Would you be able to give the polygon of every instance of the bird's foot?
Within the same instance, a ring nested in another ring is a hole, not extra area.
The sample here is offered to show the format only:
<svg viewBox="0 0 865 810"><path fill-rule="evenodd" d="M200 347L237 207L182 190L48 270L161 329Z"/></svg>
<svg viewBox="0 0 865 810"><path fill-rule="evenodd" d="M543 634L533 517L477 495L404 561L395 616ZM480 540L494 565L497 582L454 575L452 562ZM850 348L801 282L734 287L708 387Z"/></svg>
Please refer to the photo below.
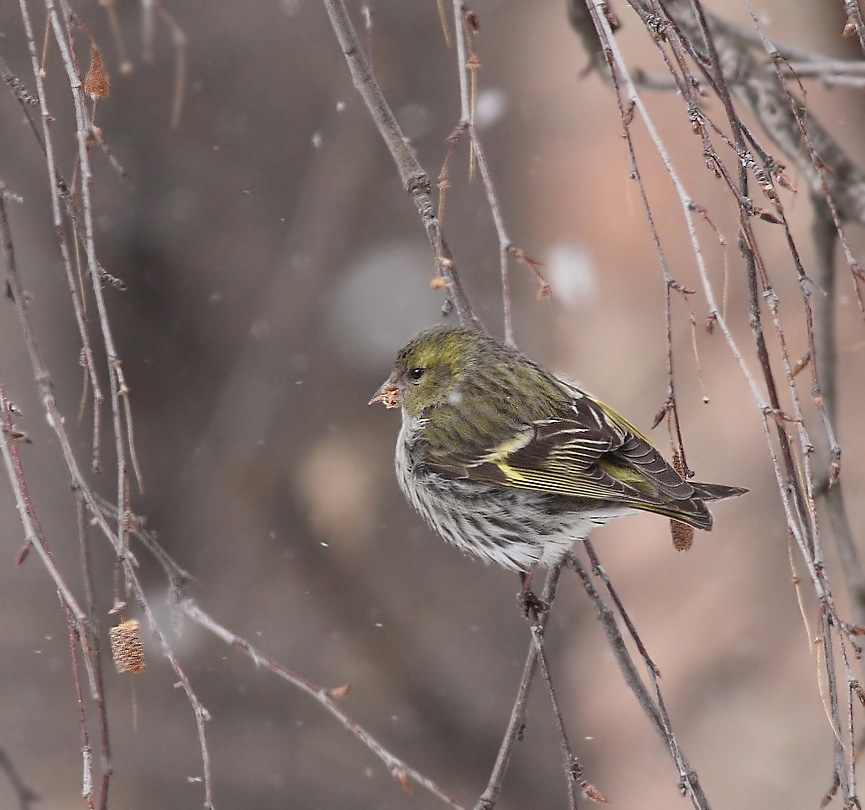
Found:
<svg viewBox="0 0 865 810"><path fill-rule="evenodd" d="M517 602L521 613L523 617L531 621L535 620L549 609L549 605L537 596L528 588L523 588L517 595Z"/></svg>
<svg viewBox="0 0 865 810"><path fill-rule="evenodd" d="M523 617L531 621L537 621L538 616L544 613L549 609L549 605L535 595L531 588L534 575L537 569L537 565L533 565L528 572L520 572L521 587L517 597L518 606Z"/></svg>

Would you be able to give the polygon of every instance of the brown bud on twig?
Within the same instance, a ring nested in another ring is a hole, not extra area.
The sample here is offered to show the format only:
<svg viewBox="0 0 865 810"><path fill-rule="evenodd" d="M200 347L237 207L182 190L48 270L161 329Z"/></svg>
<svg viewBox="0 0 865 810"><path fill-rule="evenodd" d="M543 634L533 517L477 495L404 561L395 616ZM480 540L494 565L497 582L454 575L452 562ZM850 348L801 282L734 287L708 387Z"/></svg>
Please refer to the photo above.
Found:
<svg viewBox="0 0 865 810"><path fill-rule="evenodd" d="M596 788L588 782L583 782L580 786L584 795L591 800L600 803L609 803L609 800Z"/></svg>
<svg viewBox="0 0 865 810"><path fill-rule="evenodd" d="M16 557L15 566L17 567L23 564L28 556L32 547L32 543L26 542L20 549Z"/></svg>
<svg viewBox="0 0 865 810"><path fill-rule="evenodd" d="M333 699L340 699L346 696L350 690L352 684L346 683L338 687L328 690L327 691L328 696Z"/></svg>
<svg viewBox="0 0 865 810"><path fill-rule="evenodd" d="M783 224L782 220L770 212L765 209L755 207L751 210L754 215L767 222L774 224Z"/></svg>
<svg viewBox="0 0 865 810"><path fill-rule="evenodd" d="M145 668L145 660L143 647L141 643L140 624L137 620L127 620L116 626L111 628L109 632L112 656L116 669L118 673L130 672L139 673Z"/></svg>
<svg viewBox="0 0 865 810"><path fill-rule="evenodd" d="M391 773L395 780L398 782L405 792L411 795L413 790L407 774L406 770L400 767L392 767Z"/></svg>
<svg viewBox="0 0 865 810"><path fill-rule="evenodd" d="M113 615L121 613L125 608L127 603L123 600L116 598L114 603L109 611L109 615Z"/></svg>
<svg viewBox="0 0 865 810"><path fill-rule="evenodd" d="M775 178L779 185L793 193L797 193L797 190L795 186L792 182L782 171L778 170L775 174Z"/></svg>
<svg viewBox="0 0 865 810"><path fill-rule="evenodd" d="M812 358L811 348L809 348L801 358L795 364L792 369L792 376L795 378L810 362Z"/></svg>
<svg viewBox="0 0 865 810"><path fill-rule="evenodd" d="M609 24L611 29L615 33L621 25L620 20L612 9L607 3L602 3L601 9Z"/></svg>
<svg viewBox="0 0 865 810"><path fill-rule="evenodd" d="M840 477L841 469L841 452L840 448L836 448L833 452L833 457L830 466L830 470L828 484L829 488L831 488L836 484Z"/></svg>
<svg viewBox="0 0 865 810"><path fill-rule="evenodd" d="M652 426L653 431L657 427L667 414L673 408L672 401L668 398L657 412L653 421Z"/></svg>
<svg viewBox="0 0 865 810"><path fill-rule="evenodd" d="M539 286L537 297L538 300L542 300L551 296L551 289L545 278L538 269L543 263L530 257L521 249L511 245L508 249L515 260L527 266L531 271Z"/></svg>
<svg viewBox="0 0 865 810"><path fill-rule="evenodd" d="M628 128L633 121L636 109L636 103L632 100L630 100L628 105L622 115L623 128Z"/></svg>
<svg viewBox="0 0 865 810"><path fill-rule="evenodd" d="M671 279L668 283L671 288L680 293L684 295L693 295L697 292L695 289L685 286L676 281Z"/></svg>

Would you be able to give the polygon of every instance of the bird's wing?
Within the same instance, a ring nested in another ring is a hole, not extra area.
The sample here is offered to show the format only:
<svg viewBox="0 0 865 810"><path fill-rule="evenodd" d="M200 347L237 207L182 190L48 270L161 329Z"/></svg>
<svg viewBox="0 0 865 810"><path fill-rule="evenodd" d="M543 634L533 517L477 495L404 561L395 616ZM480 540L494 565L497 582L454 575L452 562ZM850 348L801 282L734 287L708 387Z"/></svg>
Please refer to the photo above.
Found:
<svg viewBox="0 0 865 810"><path fill-rule="evenodd" d="M567 416L542 420L523 426L503 441L450 456L437 452L423 454L423 462L429 470L448 478L467 480L578 498L613 502L666 513L695 510L703 514L705 510L689 502L695 495L695 489L680 477L638 430L605 405L587 396L572 400Z"/></svg>

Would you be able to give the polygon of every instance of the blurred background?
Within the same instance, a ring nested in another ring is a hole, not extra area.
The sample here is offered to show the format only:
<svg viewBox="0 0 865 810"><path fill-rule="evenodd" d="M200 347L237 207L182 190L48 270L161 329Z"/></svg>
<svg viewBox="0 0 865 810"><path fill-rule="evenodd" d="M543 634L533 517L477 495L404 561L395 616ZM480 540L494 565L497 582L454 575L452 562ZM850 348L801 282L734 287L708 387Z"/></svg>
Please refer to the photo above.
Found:
<svg viewBox="0 0 865 810"><path fill-rule="evenodd" d="M129 179L125 181L94 151L97 254L127 291L105 290L129 385L145 490L132 503L176 560L196 577L190 593L215 619L323 687L352 683L343 707L384 745L471 807L485 786L509 717L531 636L515 605L516 577L463 557L431 535L398 492L391 465L399 414L365 406L407 338L441 319L442 293L431 291L432 255L411 203L350 79L322 3L293 1L165 4L187 39L184 109L178 128L170 126L177 58L170 30L158 16L152 62L142 59L141 7L128 1L115 9L133 70L123 74L103 6L91 0L74 6L98 42L113 84L95 119ZM673 331L677 387L688 460L698 479L750 487L750 496L714 507L715 527L684 554L673 550L667 521L646 515L615 522L595 533L595 545L659 668L674 728L714 807L813 808L831 784L833 735L822 706L814 659L792 581L785 522L756 407L721 335L703 330L708 306L701 293L692 297L704 392L694 362L688 310L674 298ZM579 381L647 432L667 393L663 282L629 165L614 97L589 63L560 3L477 0L479 72L478 124L511 238L543 267L554 294L544 302L525 267L511 272L517 341L533 358ZM395 808L444 806L420 789L408 797L376 758L310 699L187 621L175 636L159 566L138 546L142 580L200 699L214 717L208 727L217 808ZM14 567L23 534L6 480L0 487L0 747L45 808L82 807L79 729L64 622L51 582L35 555ZM590 779L616 807L667 808L678 797L676 769L626 686L578 581L565 575L546 639L572 741ZM52 223L44 161L10 91L0 93L0 176L22 203L9 203L16 254L44 358L83 464L89 457L90 424L75 424L81 392L80 347ZM111 807L200 807L201 764L192 711L151 634L144 633L149 666L135 679L136 731L129 677L106 672L114 762ZM445 45L435 4L372 1L370 30L351 3L379 82L425 169L436 178L460 112L456 52ZM12 302L0 301L0 374L34 444L21 447L33 499L62 571L81 594L74 502L56 441L43 419ZM678 97L643 93L691 196L706 207L726 244L707 227L700 233L718 295L728 268L727 315L753 372L746 285L736 244L736 210L705 164ZM444 227L467 290L488 330L502 334L497 244L481 183L469 181L465 144L453 162ZM837 430L845 453L844 480L854 527L863 524L863 329L846 271L841 269L838 303L841 386ZM565 807L558 741L548 703L536 688L499 807ZM760 0L757 8L771 37L840 58L861 58L852 39L841 39L844 5ZM672 274L686 286L700 286L674 189L639 125L633 135ZM861 166L865 107L861 92L809 85L808 105ZM796 276L780 228L758 224L794 357L806 347ZM49 50L46 69L61 171L71 177L75 156L74 123L58 53ZM0 6L0 54L32 91L33 81L18 8ZM620 41L633 67L662 72L656 49L623 4ZM114 558L108 544L94 538L99 615L108 626ZM784 200L808 268L810 207L805 193ZM741 4L715 0L712 11L747 25ZM11 782L0 773L0 807L17 806ZM109 498L115 483L108 464L92 485ZM803 615L813 624L818 614L806 588ZM41 44L45 10L30 2ZM862 257L863 234L850 230L853 252ZM663 425L652 436L666 453L670 445ZM842 579L836 575L836 595L846 611ZM827 566L838 566L827 534Z"/></svg>

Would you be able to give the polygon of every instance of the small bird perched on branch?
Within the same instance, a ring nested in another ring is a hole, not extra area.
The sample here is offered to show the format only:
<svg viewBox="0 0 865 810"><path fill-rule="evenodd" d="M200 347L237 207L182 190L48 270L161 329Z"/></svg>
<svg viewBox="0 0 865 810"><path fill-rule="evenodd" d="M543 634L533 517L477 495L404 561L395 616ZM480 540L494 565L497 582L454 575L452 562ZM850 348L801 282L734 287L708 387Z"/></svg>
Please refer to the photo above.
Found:
<svg viewBox="0 0 865 810"><path fill-rule="evenodd" d="M396 445L396 473L401 490L431 528L449 543L466 552L524 574L539 563L551 566L561 563L575 540L583 539L594 526L638 510L654 512L699 529L711 529L713 519L704 502L745 494L745 488L685 481L638 430L616 412L572 384L552 375L515 349L494 338L464 327L440 326L420 333L400 350L391 375L370 400L391 408L402 407L402 425Z"/></svg>

